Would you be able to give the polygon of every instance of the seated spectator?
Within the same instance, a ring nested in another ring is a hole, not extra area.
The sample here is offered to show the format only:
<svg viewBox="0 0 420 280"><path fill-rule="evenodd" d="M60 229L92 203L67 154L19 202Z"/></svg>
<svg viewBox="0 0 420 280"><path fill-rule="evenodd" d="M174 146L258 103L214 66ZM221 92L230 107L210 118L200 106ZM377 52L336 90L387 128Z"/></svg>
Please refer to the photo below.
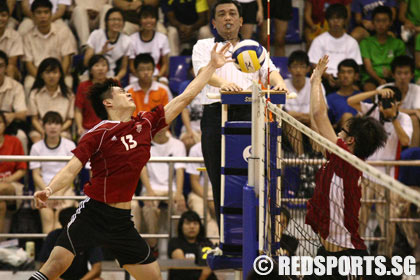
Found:
<svg viewBox="0 0 420 280"><path fill-rule="evenodd" d="M71 139L70 128L72 124L74 116L74 95L64 82L64 74L60 62L54 58L47 58L40 64L34 84L30 93L29 102L28 115L31 116L31 120L33 128L29 135L33 143L35 143L44 138L45 132L43 125L41 121L48 111L55 111L59 113L63 121L63 125L61 127L61 136Z"/></svg>
<svg viewBox="0 0 420 280"><path fill-rule="evenodd" d="M66 32L71 32L67 24L63 21L63 17L65 13L67 8L69 8L71 4L71 0L50 0L52 7L51 11L52 13L51 21L57 26L58 32L60 32L66 29ZM36 1L40 0L22 0L22 10L24 17L23 21L19 24L18 32L23 36L30 30L34 27L34 20L33 22L34 15L34 11L32 8L32 4Z"/></svg>
<svg viewBox="0 0 420 280"><path fill-rule="evenodd" d="M415 68L416 66L415 75L415 79L418 84L420 83L420 6L418 1L412 0L404 0L400 1L399 12L399 21L403 24L403 28L402 33L406 32L410 35L405 39L402 35L404 41L408 41L409 37L415 36L414 42L415 40L414 52L415 50Z"/></svg>
<svg viewBox="0 0 420 280"><path fill-rule="evenodd" d="M329 29L327 21L325 17L325 11L328 6L332 4L341 4L345 6L348 12L347 19L347 24L351 16L350 9L350 4L352 0L305 0L304 13L304 34L308 50L314 38L325 32Z"/></svg>
<svg viewBox="0 0 420 280"><path fill-rule="evenodd" d="M309 50L308 54L311 64L316 65L321 58L325 55L329 55L329 62L328 67L323 76L323 84L325 87L327 94L336 91L338 88L336 77L337 77L337 65L343 60L347 58L352 58L356 61L358 65L362 64L359 46L356 40L346 33L345 26L347 18L348 12L344 6L340 4L333 4L328 7L326 11L326 17L329 28L328 32L325 32L314 39Z"/></svg>
<svg viewBox="0 0 420 280"><path fill-rule="evenodd" d="M100 28L105 30L105 23L104 18L106 13L112 6L108 4L109 0L75 0L75 5L72 11L71 18L71 23L75 30L79 41L79 46L83 49L86 47L89 36L92 31Z"/></svg>
<svg viewBox="0 0 420 280"><path fill-rule="evenodd" d="M0 161L0 195L22 195L23 190L23 186L20 181L26 173L27 166L27 162L10 162ZM7 128L6 114L0 111L0 155L25 155L21 143L17 137L11 135ZM7 207L6 201L0 201L0 232L4 232L4 223Z"/></svg>
<svg viewBox="0 0 420 280"><path fill-rule="evenodd" d="M332 93L327 96L328 109L328 113L330 120L334 127L335 131L339 132L347 121L349 119L353 116L357 114L356 110L348 105L347 100L350 96L360 93L360 91L356 89L356 83L358 79L359 73L359 67L356 62L352 59L344 59L338 66L338 77L339 91Z"/></svg>
<svg viewBox="0 0 420 280"><path fill-rule="evenodd" d="M103 260L103 255L100 247L91 247L82 254L77 254L69 267L59 278L63 280L79 279L100 280L101 271L102 271L101 263ZM70 221L72 216L76 211L76 207L69 207L63 209L60 213L58 218L62 228L49 232L48 235L44 241L39 257L42 266L47 260L52 251L57 240L63 230L66 230L66 226ZM88 267L90 262L91 268Z"/></svg>
<svg viewBox="0 0 420 280"><path fill-rule="evenodd" d="M414 78L414 67L415 69L414 61L409 57L405 55L395 57L391 64L392 77L396 81L394 82L386 84L378 88L380 89L386 86L395 86L401 91L402 97L400 111L405 113L409 115L412 121L413 127L413 133L411 141L411 147L420 147L420 127L419 123L420 117L420 86L409 82Z"/></svg>
<svg viewBox="0 0 420 280"><path fill-rule="evenodd" d="M132 116L138 115L137 114L142 111L150 111L154 108L160 104L164 106L172 99L172 94L167 86L158 82L154 81L153 74L155 67L154 61L150 54L144 53L136 56L134 63L134 66L136 70L136 74L138 81L130 85L125 88L127 92L131 93L133 99L136 105L136 109Z"/></svg>
<svg viewBox="0 0 420 280"><path fill-rule="evenodd" d="M84 64L87 68L90 58L95 54L102 54L108 59L109 65L109 71L107 75L108 77L112 77L119 81L126 75L128 64L128 57L131 46L131 42L129 37L121 32L124 25L124 18L121 10L117 8L110 8L105 15L105 30L101 29L98 29L92 32L89 37L84 58Z"/></svg>
<svg viewBox="0 0 420 280"><path fill-rule="evenodd" d="M238 0L242 8L243 24L240 31L243 39L252 39L254 31L256 25L262 25L264 18L264 12L263 7L262 0ZM259 31L262 32L264 31Z"/></svg>
<svg viewBox="0 0 420 280"><path fill-rule="evenodd" d="M186 163L186 173L190 174L190 179L192 191L188 195L188 207L193 211L198 213L199 215L204 216L204 206L207 210L207 222L206 226L207 230L207 236L219 236L218 226L216 221L214 205L214 201L204 201L204 190L205 176L199 171L197 169L204 166L204 164L196 163ZM190 148L189 157L203 157L201 146L201 142L199 142ZM208 179L208 186L207 199L213 197L212 189L210 181Z"/></svg>
<svg viewBox="0 0 420 280"><path fill-rule="evenodd" d="M167 196L169 193L169 178L172 177L174 179L172 183L172 193L175 206L174 213L183 213L186 209L185 199L183 193L184 175L185 163L175 163L174 166L175 173L170 176L169 171L169 165L166 163L149 163L146 165L147 169L147 173L150 184L149 188L146 184L146 189L143 189L143 193L148 196ZM152 157L172 156L173 157L185 157L186 155L185 147L182 142L172 137L168 132L168 126L157 132L153 139L150 153ZM160 218L162 213L170 215L173 213L167 213L167 209L165 209L164 203L159 203L159 201L146 201L143 210L144 219L148 233L156 234L159 230L160 222ZM158 254L157 243L157 239L149 239L147 240L155 255Z"/></svg>
<svg viewBox="0 0 420 280"><path fill-rule="evenodd" d="M26 120L27 109L23 87L20 83L11 78L6 76L6 71L8 64L8 59L7 54L0 50L0 110L3 111L6 117L6 124L7 126L13 123L19 128L16 132L16 136L18 137L21 142L26 155L27 153L27 148L28 140L26 135L24 131Z"/></svg>
<svg viewBox="0 0 420 280"><path fill-rule="evenodd" d="M13 14L15 10L16 4L16 0L6 0L8 1L3 1L1 2L6 2L7 8L8 6L8 11L10 16L8 20L8 25L7 23L8 28L10 28L14 30L16 29L18 24L19 24L16 18L12 17Z"/></svg>
<svg viewBox="0 0 420 280"><path fill-rule="evenodd" d="M73 155L71 151L76 148L74 142L62 137L61 136L63 121L61 116L59 113L52 111L48 111L44 116L42 120L43 128L45 132L45 136L44 141L39 141L31 147L30 156L71 156ZM58 162L50 161L42 162L30 161L30 168L32 171L36 191L42 190L46 188L52 179L66 164L66 162ZM48 202L47 207L39 210L41 217L43 233L48 233L60 227L58 216L61 210L61 209L75 205L75 201L71 200L52 200ZM61 196L66 196L75 195L74 190L72 185L68 185L59 191L54 195Z"/></svg>
<svg viewBox="0 0 420 280"><path fill-rule="evenodd" d="M132 35L132 34L137 32L141 29L139 25L139 18L138 13L140 12L142 5L150 5L156 8L160 7L159 6L159 0L145 0L141 1L133 0L113 0L112 2L114 6L122 10L125 21L123 32L128 35ZM158 22L157 27L157 31L166 34L167 32L165 27L162 22Z"/></svg>
<svg viewBox="0 0 420 280"><path fill-rule="evenodd" d="M296 92L298 96L294 99L289 99L285 104L284 108L288 113L299 121L308 126L310 125L310 119L309 115L310 109L310 95L311 89L310 80L307 76L311 69L308 55L303 51L299 50L293 52L288 59L288 69L291 74L291 78L285 80L286 87L292 92ZM286 136L287 134L294 150L298 156L302 155L304 152L302 134L291 126L285 123ZM325 90L323 87L323 91L325 95Z"/></svg>
<svg viewBox="0 0 420 280"><path fill-rule="evenodd" d="M163 0L162 4L169 23L168 30L168 34L170 49L170 56L176 56L182 54L187 55L192 53L192 49L197 40L213 37L210 28L208 20L208 5L206 0L181 1Z"/></svg>
<svg viewBox="0 0 420 280"><path fill-rule="evenodd" d="M7 75L17 80L21 80L21 75L19 70L17 66L19 57L23 56L23 43L22 38L18 32L8 26L8 22L10 17L9 9L6 3L2 2L0 4L0 50L4 51L8 56L8 63L6 71Z"/></svg>
<svg viewBox="0 0 420 280"><path fill-rule="evenodd" d="M33 18L35 26L28 31L23 38L24 46L24 57L23 59L28 73L24 81L24 85L25 93L28 95L36 77L38 68L41 62L48 57L54 57L60 61L67 86L71 88L73 80L69 73L71 65L72 55L76 53L76 42L74 37L69 29L60 29L57 25L52 23L52 5L50 1L46 0L37 0L32 3L31 8Z"/></svg>
<svg viewBox="0 0 420 280"><path fill-rule="evenodd" d="M379 6L372 11L372 21L375 31L375 35L367 37L367 38L361 41L360 46L365 70L362 74L362 81L364 91L374 90L377 86L385 84L388 80L392 79L392 75L390 65L393 59L397 56L405 54L405 46L403 41L395 38L388 34L389 29L392 23L392 9L386 6Z"/></svg>
<svg viewBox="0 0 420 280"><path fill-rule="evenodd" d="M380 6L386 6L390 8L392 12L391 21L392 22L394 21L396 13L397 1L395 0L353 0L351 9L354 15L357 26L352 30L351 36L359 42L368 37L374 34L375 30L373 23L373 13L374 9Z"/></svg>
<svg viewBox="0 0 420 280"><path fill-rule="evenodd" d="M134 33L130 36L132 47L129 58L130 58L130 72L135 75L130 77L130 83L136 82L134 60L137 55L143 53L148 53L153 57L155 68L153 75L156 80L160 82L162 77L164 81L168 75L169 67L169 55L170 51L168 37L164 34L156 31L156 26L158 18L158 11L155 7L148 5L143 5L139 14L139 20L141 28L139 32Z"/></svg>
<svg viewBox="0 0 420 280"><path fill-rule="evenodd" d="M382 89L361 93L348 98L348 104L362 114L380 120L383 124L388 136L385 146L380 148L366 160L399 160L400 154L401 146L408 146L411 140L413 129L410 117L406 114L399 111L402 96L400 90L395 87L388 86ZM385 205L379 203L375 205L377 219L381 230L382 236L386 235L386 240L379 243L378 255L392 256L392 251L395 239L395 223L389 223L385 234ZM362 188L362 199L385 199L384 187L379 185L370 178L363 177L361 184ZM360 209L360 222L359 231L361 237L365 236L365 232L368 224L372 203L363 203ZM391 191L389 200L390 210L389 217L394 219L397 215L398 209L395 204L398 199L398 195ZM376 104L371 104L364 102L367 99L375 97L376 95L381 96L380 101ZM396 177L395 167L392 167L388 174L392 177ZM386 167L382 166L374 166L379 170L386 174Z"/></svg>
<svg viewBox="0 0 420 280"><path fill-rule="evenodd" d="M274 56L285 56L285 38L287 30L288 23L292 18L293 11L292 10L292 0L285 0L281 1L271 1L271 20L271 24L274 23L275 28L275 32L272 33L274 38L273 47L274 45ZM261 26L260 35L260 42L263 46L267 48L267 0L263 0L264 14L264 20Z"/></svg>
<svg viewBox="0 0 420 280"><path fill-rule="evenodd" d="M209 251L212 247L212 243L205 236L205 228L202 224L199 215L193 211L187 211L182 214L178 226L178 237L169 240L168 249L168 257L172 259L191 259L197 261L202 258L202 252L207 246ZM200 269L188 270L182 269L170 270L170 279L177 280L218 279L208 266L204 266Z"/></svg>
<svg viewBox="0 0 420 280"><path fill-rule="evenodd" d="M92 128L102 120L96 115L94 110L88 97L89 92L90 88L93 84L104 82L107 77L106 75L109 69L108 60L102 55L93 55L89 61L88 69L89 71L89 80L80 83L77 90L75 101L75 114L74 116L77 128L77 133L80 138L87 130Z"/></svg>

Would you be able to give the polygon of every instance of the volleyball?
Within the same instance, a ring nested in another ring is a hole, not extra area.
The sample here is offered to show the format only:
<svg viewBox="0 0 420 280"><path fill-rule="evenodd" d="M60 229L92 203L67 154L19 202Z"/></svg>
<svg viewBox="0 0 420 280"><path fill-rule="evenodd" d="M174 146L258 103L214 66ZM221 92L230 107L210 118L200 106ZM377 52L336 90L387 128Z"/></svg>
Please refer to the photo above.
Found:
<svg viewBox="0 0 420 280"><path fill-rule="evenodd" d="M243 40L236 45L233 51L232 56L234 60L234 64L237 68L239 70L246 73L253 73L259 70L263 64L265 60L265 49L257 42L253 40Z"/></svg>

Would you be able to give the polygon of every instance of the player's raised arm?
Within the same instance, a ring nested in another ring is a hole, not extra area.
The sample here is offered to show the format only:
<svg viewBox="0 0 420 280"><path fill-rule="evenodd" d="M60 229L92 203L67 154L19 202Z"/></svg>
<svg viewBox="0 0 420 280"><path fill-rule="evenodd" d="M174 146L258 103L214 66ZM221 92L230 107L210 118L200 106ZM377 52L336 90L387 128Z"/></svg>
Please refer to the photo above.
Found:
<svg viewBox="0 0 420 280"><path fill-rule="evenodd" d="M328 56L323 56L319 61L315 68L311 77L311 92L310 107L311 121L314 121L319 134L325 137L334 143L338 142L337 141L337 136L329 120L327 112L327 107L322 91L321 83L323 74L327 68L328 60Z"/></svg>
<svg viewBox="0 0 420 280"><path fill-rule="evenodd" d="M179 115L185 107L200 93L203 88L208 82L212 76L216 69L222 67L225 63L234 61L230 57L225 55L230 46L230 43L227 43L224 47L217 51L217 42L211 52L211 59L208 65L202 68L197 76L188 86L184 91L184 92L175 98L164 107L165 113L165 118L167 123L169 123Z"/></svg>
<svg viewBox="0 0 420 280"><path fill-rule="evenodd" d="M67 164L67 165L56 174L49 184L44 190L35 192L34 196L35 204L36 208L42 208L46 207L46 202L51 195L55 192L59 190L72 184L76 176L80 171L83 166L81 161L77 157L73 156L71 160Z"/></svg>

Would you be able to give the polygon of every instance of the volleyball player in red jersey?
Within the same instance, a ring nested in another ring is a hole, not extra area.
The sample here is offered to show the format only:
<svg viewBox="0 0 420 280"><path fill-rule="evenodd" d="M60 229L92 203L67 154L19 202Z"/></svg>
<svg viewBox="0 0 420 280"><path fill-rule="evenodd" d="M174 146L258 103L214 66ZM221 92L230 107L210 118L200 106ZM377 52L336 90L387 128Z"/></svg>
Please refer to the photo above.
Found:
<svg viewBox="0 0 420 280"><path fill-rule="evenodd" d="M72 183L74 179L86 162L90 160L93 173L90 184L83 189L88 198L81 202L76 212L58 240L46 263L29 279L34 280L50 280L58 278L70 265L75 255L83 252L84 248L93 244L109 248L114 254L120 265L136 279L161 279L160 269L147 244L137 232L131 219L130 208L132 197L136 188L140 172L150 157L151 140L155 134L173 120L188 105L207 83L216 69L231 61L226 55L230 43L217 51L217 43L211 53L211 61L179 96L175 98L164 107L159 106L150 112L140 112L136 117L130 118L136 107L130 94L119 87L117 83L110 79L103 83L95 84L90 91L92 105L96 113L103 121L85 134L73 152L74 156L45 189L34 194L35 205L39 208L46 207L46 201L53 193Z"/></svg>
<svg viewBox="0 0 420 280"><path fill-rule="evenodd" d="M327 161L320 169L316 175L316 185L313 196L308 202L307 207L306 224L310 225L313 230L319 237L322 245L318 250L317 255L324 256L360 256L367 255L366 247L363 240L358 234L361 193L359 182L362 172L333 153L326 152ZM320 134L343 149L353 154L362 160L374 153L377 149L385 144L387 135L382 125L372 117L360 116L353 117L346 122L341 132L336 134L329 120L327 113L327 108L321 87L322 75L327 68L328 56L324 56L318 63L311 77L311 94L310 107L311 127ZM347 279L347 276L341 276L336 267L330 276L322 276L321 279ZM305 279L318 279L318 276L305 276Z"/></svg>

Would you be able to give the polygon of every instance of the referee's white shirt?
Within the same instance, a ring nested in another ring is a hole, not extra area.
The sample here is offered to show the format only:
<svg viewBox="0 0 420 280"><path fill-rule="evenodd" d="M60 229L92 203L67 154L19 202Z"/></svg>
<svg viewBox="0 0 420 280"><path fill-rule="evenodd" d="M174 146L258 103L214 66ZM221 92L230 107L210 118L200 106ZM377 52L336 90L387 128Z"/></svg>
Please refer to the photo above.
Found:
<svg viewBox="0 0 420 280"><path fill-rule="evenodd" d="M278 71L277 69L270 59L266 58L260 70L254 73L245 73L238 70L233 63L227 63L222 67L217 69L215 73L216 75L245 89L249 89L252 85L252 82L261 80L266 85L268 70L268 65L270 65L270 72L274 71ZM200 69L208 64L210 60L210 53L217 41L219 44L218 49L222 48L227 42L219 42L214 38L210 38L208 39L204 39L197 41L193 48L192 61L195 75L197 75ZM219 99L209 99L207 96L208 93L219 93L220 88L214 87L207 84L203 89L197 98L200 98L201 104L205 105L222 101ZM234 48L232 45L227 53L232 53ZM270 64L267 64L269 60Z"/></svg>

